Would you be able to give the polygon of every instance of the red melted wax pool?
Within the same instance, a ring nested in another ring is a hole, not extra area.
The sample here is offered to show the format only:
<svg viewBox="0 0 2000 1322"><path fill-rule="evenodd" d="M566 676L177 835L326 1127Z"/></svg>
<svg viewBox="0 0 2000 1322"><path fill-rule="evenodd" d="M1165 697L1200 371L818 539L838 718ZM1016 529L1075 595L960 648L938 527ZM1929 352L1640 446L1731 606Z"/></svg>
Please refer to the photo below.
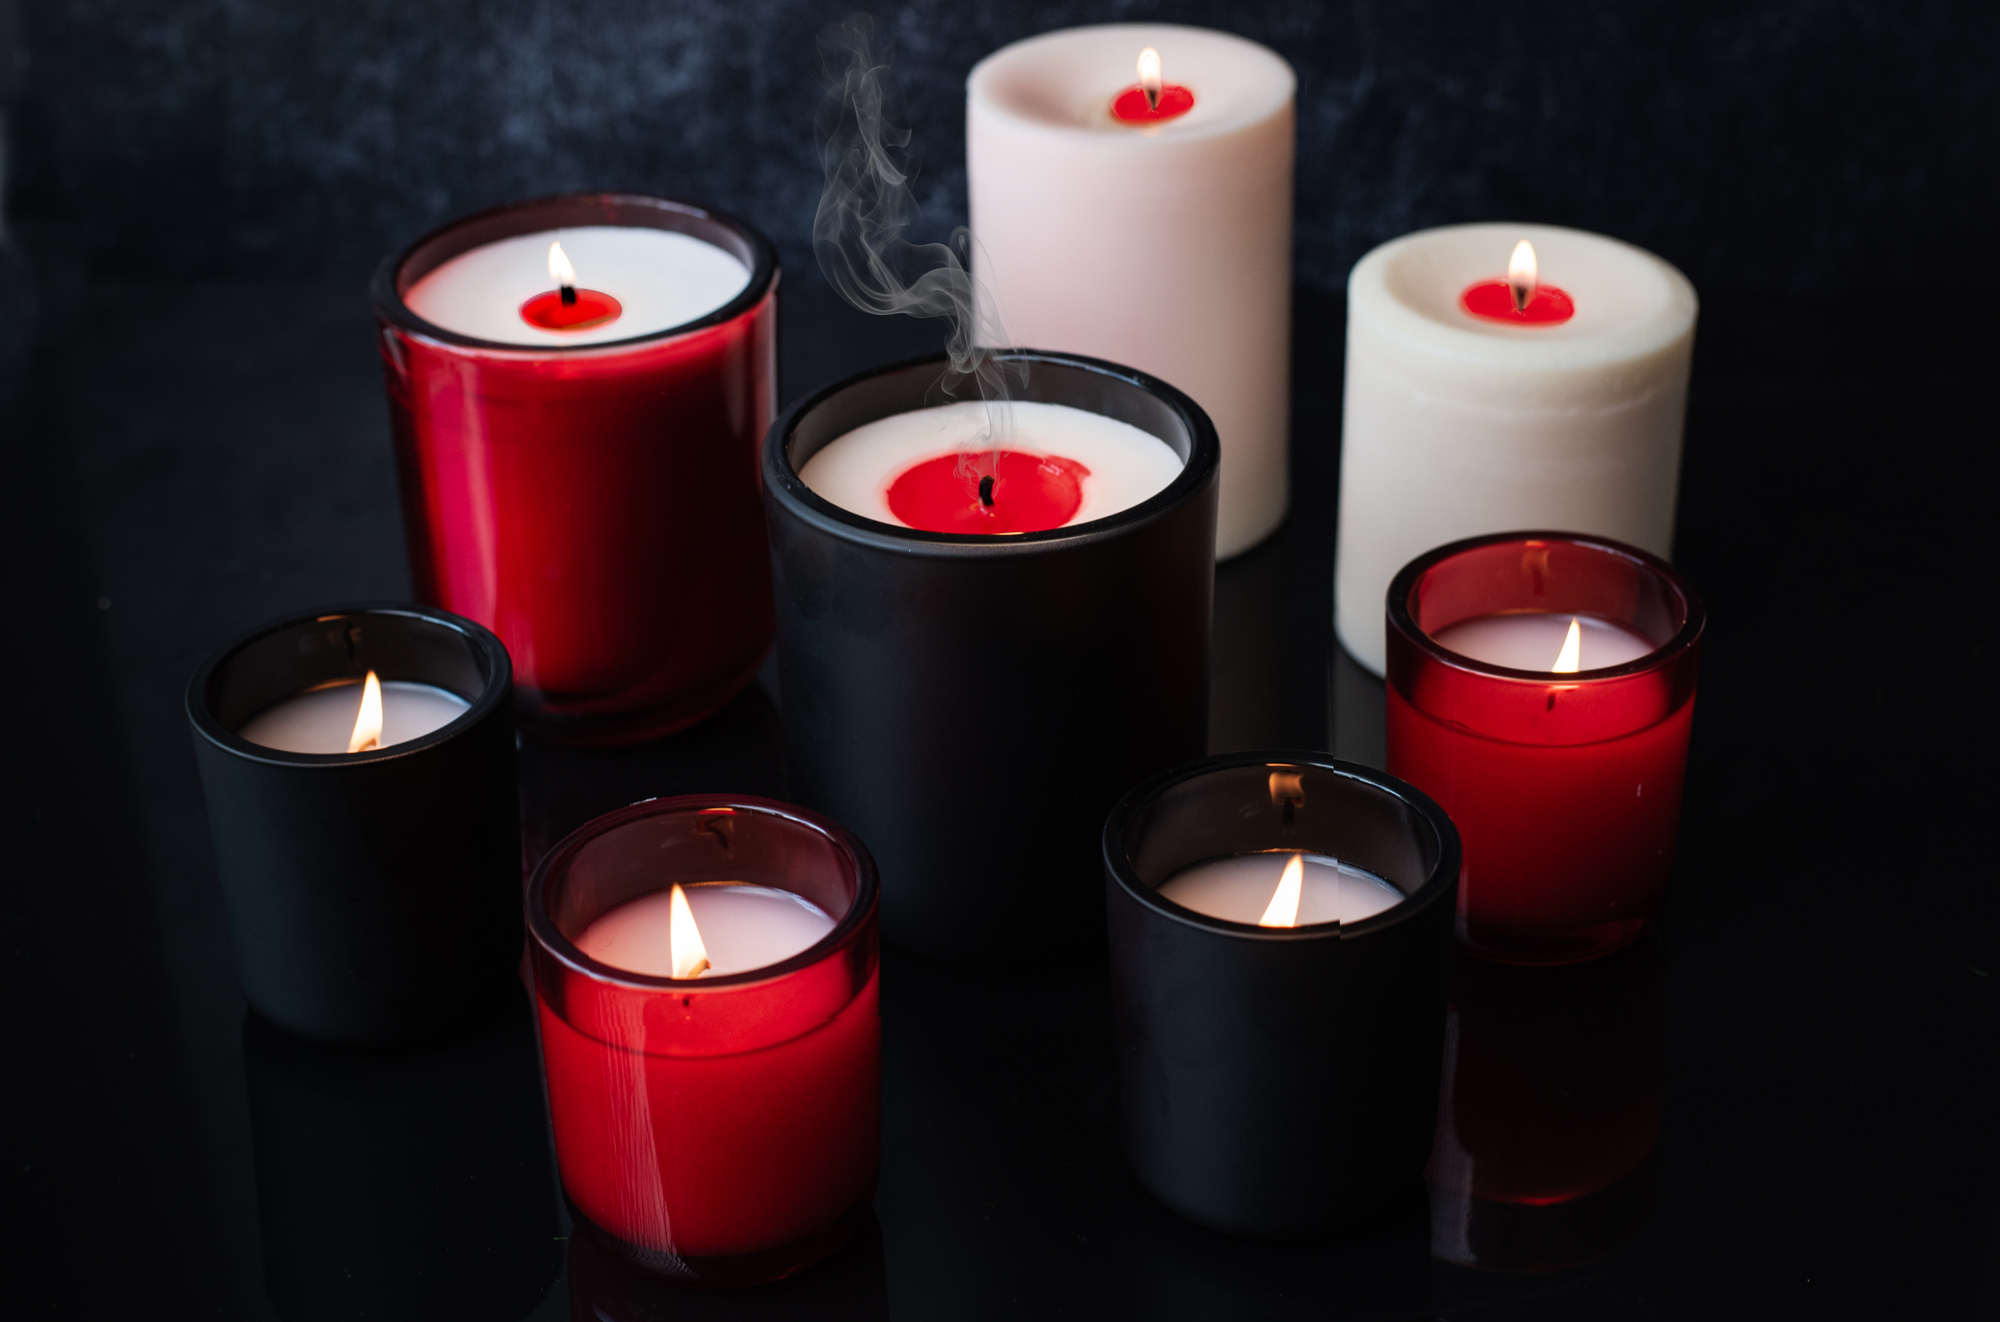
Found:
<svg viewBox="0 0 2000 1322"><path fill-rule="evenodd" d="M1082 504L1082 481L1090 471L1075 460L1002 449L996 458L990 451L971 456L945 454L910 466L892 482L886 495L893 516L911 528L939 533L996 535L1032 532L1061 527L1073 518ZM990 505L981 496L982 479L993 477Z"/></svg>
<svg viewBox="0 0 2000 1322"><path fill-rule="evenodd" d="M606 324L622 315L622 305L614 296L598 291L580 288L575 290L575 302L564 302L560 291L550 291L536 296L522 305L520 314L525 322L544 329L579 331Z"/></svg>
<svg viewBox="0 0 2000 1322"><path fill-rule="evenodd" d="M1177 118L1191 110L1194 104L1194 96L1188 88L1178 85L1165 85L1160 90L1158 107L1152 104L1141 86L1134 84L1119 93L1112 103L1112 115L1121 122L1131 124L1145 124L1163 122Z"/></svg>
<svg viewBox="0 0 2000 1322"><path fill-rule="evenodd" d="M1507 280L1491 280L1470 286L1461 294L1461 305L1467 313L1487 319L1518 324L1560 324L1572 318L1575 310L1571 296L1561 289L1550 285L1539 285L1529 296L1523 308L1516 310L1512 290Z"/></svg>

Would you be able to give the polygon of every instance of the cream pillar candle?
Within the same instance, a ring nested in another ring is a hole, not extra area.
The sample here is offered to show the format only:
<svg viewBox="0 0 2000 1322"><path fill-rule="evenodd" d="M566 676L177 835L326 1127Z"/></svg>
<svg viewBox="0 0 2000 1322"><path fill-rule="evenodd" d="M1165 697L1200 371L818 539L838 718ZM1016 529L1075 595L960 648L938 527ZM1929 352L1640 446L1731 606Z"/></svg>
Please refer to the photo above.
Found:
<svg viewBox="0 0 2000 1322"><path fill-rule="evenodd" d="M1666 556L1670 553L1697 298L1689 281L1666 262L1630 245L1586 232L1540 225L1476 224L1421 231L1380 246L1355 265L1348 286L1347 354L1335 599L1336 632L1349 653L1379 676L1385 668L1384 597L1393 575L1418 554L1459 538L1514 529L1553 529L1608 536ZM1531 242L1542 299L1517 320L1478 315L1466 308L1467 290L1506 279L1511 255L1522 239Z"/></svg>
<svg viewBox="0 0 2000 1322"><path fill-rule="evenodd" d="M1292 199L1295 77L1286 61L1261 45L1227 34L1179 26L1123 24L1071 29L1019 41L982 60L968 77L967 162L975 276L1015 344L1103 357L1156 375L1190 394L1215 422L1223 448L1217 557L1243 552L1276 529L1286 512ZM1186 89L1193 105L1179 114L1177 96L1161 101L1170 117L1127 124L1112 114L1113 100L1135 83L1139 55L1155 49L1167 90Z"/></svg>

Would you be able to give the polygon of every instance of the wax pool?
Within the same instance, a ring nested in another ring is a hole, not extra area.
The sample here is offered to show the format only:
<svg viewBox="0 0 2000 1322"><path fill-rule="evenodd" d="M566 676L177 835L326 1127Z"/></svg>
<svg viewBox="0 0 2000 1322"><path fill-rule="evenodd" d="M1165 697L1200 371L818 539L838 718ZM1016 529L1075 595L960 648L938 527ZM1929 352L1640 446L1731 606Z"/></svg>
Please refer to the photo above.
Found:
<svg viewBox="0 0 2000 1322"><path fill-rule="evenodd" d="M526 234L483 245L449 259L419 279L403 296L410 309L423 319L458 334L500 343L528 346L602 343L649 335L692 322L728 304L748 285L751 273L736 257L705 241L683 233L640 226L586 226ZM523 306L557 288L548 271L549 247L560 240L582 288L608 295L617 314L568 329L553 328L524 318Z"/></svg>
<svg viewBox="0 0 2000 1322"><path fill-rule="evenodd" d="M992 471L990 438L995 420L1002 426L1002 454L1045 457L1069 470L1080 470L1080 498L1067 518L1041 526L1067 526L1107 517L1152 497L1172 483L1183 467L1181 459L1164 441L1131 425L1083 409L1021 400L991 410L982 402L965 402L891 415L845 433L811 456L799 477L819 497L859 515L896 526L919 526L899 517L890 497L893 486L914 468L948 458L964 460L966 501L978 501L978 475ZM1003 459L994 493L996 510L1006 505L1008 466ZM996 532L1020 532L1038 529L1002 524ZM930 527L932 531L968 531L957 525Z"/></svg>
<svg viewBox="0 0 2000 1322"><path fill-rule="evenodd" d="M1572 619L1580 626L1580 654L1576 670L1583 671L1608 668L1634 661L1656 649L1654 644L1643 636L1620 625L1590 616L1555 613L1507 613L1476 617L1446 627L1431 635L1439 646L1490 665L1522 670L1552 671L1563 650Z"/></svg>
<svg viewBox="0 0 2000 1322"><path fill-rule="evenodd" d="M289 752L315 754L348 753L364 688L357 682L325 687L279 702L254 716L237 731L239 737L262 746ZM387 747L425 736L454 720L468 708L466 700L445 689L419 682L382 681L383 726L378 747Z"/></svg>
<svg viewBox="0 0 2000 1322"><path fill-rule="evenodd" d="M743 972L781 962L808 948L834 928L833 918L804 898L785 890L723 881L692 884L682 887L708 957L711 975ZM578 948L595 960L633 973L673 977L670 941L670 909L672 890L668 888L627 902L597 918L575 939Z"/></svg>
<svg viewBox="0 0 2000 1322"><path fill-rule="evenodd" d="M1294 855L1291 851L1254 853L1200 862L1178 871L1158 888L1157 894L1179 905L1227 921L1257 925L1271 903L1286 866ZM1356 922L1382 912L1405 898L1402 892L1378 876L1329 856L1304 855L1304 873L1295 926L1332 922Z"/></svg>

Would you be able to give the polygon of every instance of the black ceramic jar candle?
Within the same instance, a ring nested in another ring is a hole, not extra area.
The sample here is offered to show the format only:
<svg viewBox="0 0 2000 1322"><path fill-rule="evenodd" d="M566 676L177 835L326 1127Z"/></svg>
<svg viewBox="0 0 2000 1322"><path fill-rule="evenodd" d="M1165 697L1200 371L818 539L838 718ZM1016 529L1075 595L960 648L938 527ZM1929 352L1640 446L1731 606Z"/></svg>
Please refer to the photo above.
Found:
<svg viewBox="0 0 2000 1322"><path fill-rule="evenodd" d="M1122 1141L1134 1173L1159 1200L1201 1225L1244 1236L1284 1238L1338 1233L1375 1219L1418 1190L1431 1142L1439 1077L1453 918L1461 855L1457 832L1435 802L1384 773L1310 753L1251 752L1212 758L1170 771L1134 789L1111 812L1103 833ZM1160 889L1199 868L1269 855L1275 883L1289 856L1337 860L1361 883L1387 892L1387 906L1363 919L1268 926L1216 917L1165 898Z"/></svg>
<svg viewBox="0 0 2000 1322"><path fill-rule="evenodd" d="M818 496L799 476L816 452L862 425L936 404L944 356L904 363L840 382L796 404L773 425L762 456L777 609L782 698L794 796L840 821L866 841L881 866L884 933L891 942L933 957L986 962L1043 958L1101 946L1097 836L1105 813L1129 784L1205 751L1219 445L1211 421L1191 399L1157 379L1106 362L1019 349L996 355L1018 383L1016 401L1062 405L1107 417L1166 443L1180 470L1158 493L1100 519L1009 535L927 532L862 516Z"/></svg>
<svg viewBox="0 0 2000 1322"><path fill-rule="evenodd" d="M486 1008L516 970L522 945L520 863L509 658L496 637L471 621L426 607L371 605L304 612L255 629L209 657L190 682L187 701L239 981L252 1005L271 1022L308 1039L350 1047L399 1045L445 1033ZM371 672L379 676L390 741L406 701L440 703L449 719L425 733L362 751L300 752L259 741L275 714L320 699L352 722Z"/></svg>

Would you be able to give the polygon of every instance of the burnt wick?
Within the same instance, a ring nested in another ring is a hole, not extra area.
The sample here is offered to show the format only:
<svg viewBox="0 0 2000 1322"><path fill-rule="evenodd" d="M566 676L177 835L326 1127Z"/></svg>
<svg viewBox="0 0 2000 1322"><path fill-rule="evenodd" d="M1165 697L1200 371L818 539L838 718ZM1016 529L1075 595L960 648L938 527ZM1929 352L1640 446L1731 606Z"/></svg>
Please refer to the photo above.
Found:
<svg viewBox="0 0 2000 1322"><path fill-rule="evenodd" d="M991 474L981 478L978 489L981 502L985 506L990 507L994 505L993 491L995 478Z"/></svg>
<svg viewBox="0 0 2000 1322"><path fill-rule="evenodd" d="M560 288L561 303L566 306L574 306L577 302L577 292L574 286L569 284L563 284Z"/></svg>

